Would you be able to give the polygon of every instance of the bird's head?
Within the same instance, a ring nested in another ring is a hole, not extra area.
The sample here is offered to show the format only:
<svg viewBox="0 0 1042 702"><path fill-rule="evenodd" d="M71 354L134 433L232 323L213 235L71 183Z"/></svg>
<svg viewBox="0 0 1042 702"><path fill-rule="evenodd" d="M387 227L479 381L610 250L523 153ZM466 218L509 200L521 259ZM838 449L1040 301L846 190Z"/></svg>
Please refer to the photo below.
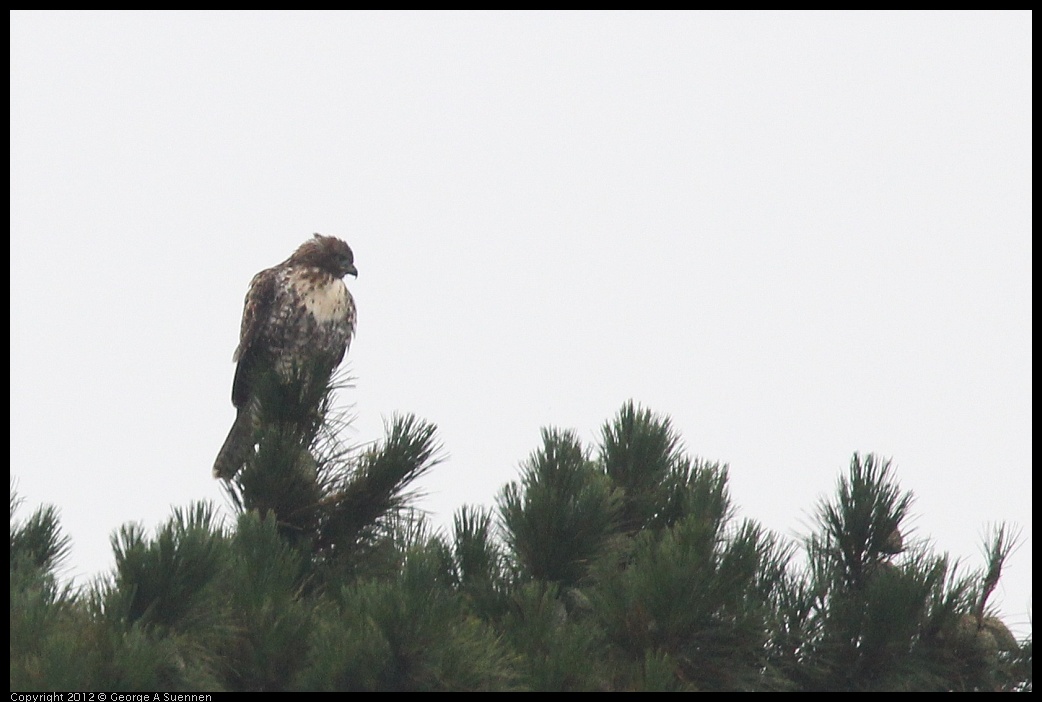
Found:
<svg viewBox="0 0 1042 702"><path fill-rule="evenodd" d="M303 243L297 250L290 259L290 263L318 267L339 278L350 275L357 277L358 273L354 263L353 252L347 243L335 237L323 235L316 233L313 238Z"/></svg>

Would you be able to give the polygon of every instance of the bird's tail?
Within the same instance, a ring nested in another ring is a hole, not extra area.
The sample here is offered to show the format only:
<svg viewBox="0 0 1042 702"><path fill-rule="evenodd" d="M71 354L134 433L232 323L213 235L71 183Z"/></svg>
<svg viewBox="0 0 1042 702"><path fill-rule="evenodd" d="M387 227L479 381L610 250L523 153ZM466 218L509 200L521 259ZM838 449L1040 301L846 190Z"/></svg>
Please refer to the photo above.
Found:
<svg viewBox="0 0 1042 702"><path fill-rule="evenodd" d="M216 458L213 469L214 478L229 480L243 467L253 446L253 428L252 413L246 408L240 408L229 432Z"/></svg>

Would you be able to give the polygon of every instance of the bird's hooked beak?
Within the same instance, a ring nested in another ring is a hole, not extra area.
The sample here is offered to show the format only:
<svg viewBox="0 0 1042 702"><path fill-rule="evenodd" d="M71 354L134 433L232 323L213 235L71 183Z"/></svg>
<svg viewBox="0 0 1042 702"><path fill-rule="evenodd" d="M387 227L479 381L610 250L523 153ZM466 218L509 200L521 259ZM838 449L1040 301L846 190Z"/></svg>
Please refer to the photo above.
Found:
<svg viewBox="0 0 1042 702"><path fill-rule="evenodd" d="M352 264L348 264L346 267L346 273L353 276L357 278L358 274L356 267Z"/></svg>

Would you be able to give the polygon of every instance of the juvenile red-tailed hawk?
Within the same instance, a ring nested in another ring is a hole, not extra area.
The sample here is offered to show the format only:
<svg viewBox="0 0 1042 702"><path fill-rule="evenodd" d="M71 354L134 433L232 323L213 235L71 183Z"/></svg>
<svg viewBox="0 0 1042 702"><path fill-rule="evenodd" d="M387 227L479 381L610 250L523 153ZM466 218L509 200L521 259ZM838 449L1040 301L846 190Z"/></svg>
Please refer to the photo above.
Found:
<svg viewBox="0 0 1042 702"><path fill-rule="evenodd" d="M213 473L215 478L230 479L241 469L253 448L253 430L257 412L256 383L264 374L274 372L285 381L304 370L323 376L313 380L324 383L343 359L355 330L356 312L354 301L342 278L349 274L357 277L352 249L340 239L315 234L282 263L254 275L246 296L238 346L232 357L237 364L232 389L232 401L237 410L237 416L214 464Z"/></svg>

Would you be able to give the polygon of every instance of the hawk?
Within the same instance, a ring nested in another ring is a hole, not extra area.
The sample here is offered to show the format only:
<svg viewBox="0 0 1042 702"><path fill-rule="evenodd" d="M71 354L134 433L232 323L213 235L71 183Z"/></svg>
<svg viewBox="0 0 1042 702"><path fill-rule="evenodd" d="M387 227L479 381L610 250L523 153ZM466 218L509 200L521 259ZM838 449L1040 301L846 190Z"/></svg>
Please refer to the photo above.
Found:
<svg viewBox="0 0 1042 702"><path fill-rule="evenodd" d="M315 234L282 263L262 271L253 277L246 296L240 331L240 341L232 357L237 364L232 390L232 403L237 409L237 416L215 461L213 472L215 478L230 479L242 468L253 448L253 433L258 409L257 382L266 374L274 373L284 382L302 371L313 373L312 381L325 383L345 356L355 329L357 307L342 278L349 274L357 277L352 249L339 238Z"/></svg>

